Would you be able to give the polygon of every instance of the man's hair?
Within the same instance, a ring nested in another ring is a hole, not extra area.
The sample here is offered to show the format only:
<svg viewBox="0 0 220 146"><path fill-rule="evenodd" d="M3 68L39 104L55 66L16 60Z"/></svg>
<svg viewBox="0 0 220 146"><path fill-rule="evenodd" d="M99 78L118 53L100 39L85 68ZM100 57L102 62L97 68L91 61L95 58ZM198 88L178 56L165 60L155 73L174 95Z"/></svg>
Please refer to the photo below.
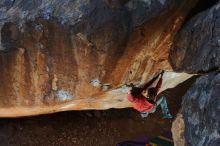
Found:
<svg viewBox="0 0 220 146"><path fill-rule="evenodd" d="M157 96L157 93L156 88L149 88L148 91L148 95L149 97L153 97Z"/></svg>
<svg viewBox="0 0 220 146"><path fill-rule="evenodd" d="M138 97L141 93L143 90L142 88L136 87L132 87L131 91L131 95L135 98L139 98Z"/></svg>

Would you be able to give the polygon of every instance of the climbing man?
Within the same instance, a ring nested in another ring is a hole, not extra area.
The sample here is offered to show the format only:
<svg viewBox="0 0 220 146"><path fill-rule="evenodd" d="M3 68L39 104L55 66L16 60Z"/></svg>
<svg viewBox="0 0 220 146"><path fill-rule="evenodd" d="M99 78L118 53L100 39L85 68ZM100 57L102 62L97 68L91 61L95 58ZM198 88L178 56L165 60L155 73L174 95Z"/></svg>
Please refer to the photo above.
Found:
<svg viewBox="0 0 220 146"><path fill-rule="evenodd" d="M164 96L158 97L158 91L160 90L162 83L164 71L163 70L160 74L155 77L149 82L142 87L129 87L127 92L128 94L128 100L131 102L133 102L133 108L140 112L142 118L146 118L149 114L149 113L153 113L155 112L157 107L160 105L163 114L163 118L172 118L172 116L169 112L166 99ZM149 88L148 90L148 88L160 75L160 78L156 86L157 87Z"/></svg>

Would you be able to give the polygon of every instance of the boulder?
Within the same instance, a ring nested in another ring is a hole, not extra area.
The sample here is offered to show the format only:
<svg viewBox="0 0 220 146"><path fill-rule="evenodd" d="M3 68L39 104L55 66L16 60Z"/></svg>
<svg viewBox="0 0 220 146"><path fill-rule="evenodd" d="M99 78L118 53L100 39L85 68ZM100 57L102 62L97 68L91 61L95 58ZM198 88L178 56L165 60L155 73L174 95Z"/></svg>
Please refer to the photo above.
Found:
<svg viewBox="0 0 220 146"><path fill-rule="evenodd" d="M220 67L220 16L220 2L219 2L211 8L207 10L200 13L194 17L182 27L180 31L177 35L175 39L172 47L170 51L169 58L171 64L174 70L178 72L199 73L209 72L214 70L218 70Z"/></svg>
<svg viewBox="0 0 220 146"><path fill-rule="evenodd" d="M171 79L177 82L166 82L165 87L173 86L187 79L191 75L171 73L172 69L168 61L168 53L175 34L180 27L186 15L195 4L196 0L142 0L138 1L134 0L69 0L62 1L58 0L32 0L28 1L24 0L2 0L0 3L0 31L1 29L0 41L0 116L9 117L31 115L56 112L66 110L101 109L131 107L130 103L126 99L126 94L124 91L124 85L132 83L138 86L143 84L152 78L162 70L168 70L171 76L167 75L165 82ZM179 79L174 77L178 77L182 75Z"/></svg>
<svg viewBox="0 0 220 146"><path fill-rule="evenodd" d="M173 124L172 129L175 145L179 146L180 145L185 146L183 145L198 146L220 146L220 118L219 114L220 110L220 72L214 72L207 75L199 77L196 81L187 92L184 96L182 105L181 110L179 114Z"/></svg>

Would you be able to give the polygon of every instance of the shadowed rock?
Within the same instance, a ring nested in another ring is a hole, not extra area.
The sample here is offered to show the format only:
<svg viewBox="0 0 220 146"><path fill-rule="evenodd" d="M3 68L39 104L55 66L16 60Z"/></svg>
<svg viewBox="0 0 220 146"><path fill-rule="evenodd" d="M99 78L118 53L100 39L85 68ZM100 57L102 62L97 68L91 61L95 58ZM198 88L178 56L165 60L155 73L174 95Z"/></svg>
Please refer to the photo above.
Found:
<svg viewBox="0 0 220 146"><path fill-rule="evenodd" d="M220 4L218 1L218 4L194 17L187 23L185 25L178 34L171 49L169 57L170 62L175 71L183 71L191 73L207 72L219 69L220 65L220 16L219 18L220 12Z"/></svg>
<svg viewBox="0 0 220 146"><path fill-rule="evenodd" d="M219 114L220 110L219 108L220 104L220 97L219 99L220 91L220 73L215 72L205 76L203 76L197 79L197 80L187 92L184 96L181 111L174 123L172 129L174 136L174 140L176 145L207 146L216 146L220 145L220 132L219 134L220 126L220 118Z"/></svg>

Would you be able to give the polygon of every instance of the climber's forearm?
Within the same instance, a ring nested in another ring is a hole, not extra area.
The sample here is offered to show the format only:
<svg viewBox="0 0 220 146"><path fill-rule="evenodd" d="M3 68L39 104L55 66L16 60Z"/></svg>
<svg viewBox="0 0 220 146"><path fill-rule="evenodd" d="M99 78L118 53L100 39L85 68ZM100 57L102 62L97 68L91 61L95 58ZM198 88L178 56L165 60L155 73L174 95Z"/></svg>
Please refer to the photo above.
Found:
<svg viewBox="0 0 220 146"><path fill-rule="evenodd" d="M152 83L153 85L153 82L155 82L157 78L158 78L160 74L158 75L151 80L143 86L143 90L147 89Z"/></svg>
<svg viewBox="0 0 220 146"><path fill-rule="evenodd" d="M162 76L161 76L156 86L157 90L159 88L161 88L162 83L163 79Z"/></svg>
<svg viewBox="0 0 220 146"><path fill-rule="evenodd" d="M155 88L157 93L158 93L162 85L163 79L163 73L162 71L161 76Z"/></svg>

